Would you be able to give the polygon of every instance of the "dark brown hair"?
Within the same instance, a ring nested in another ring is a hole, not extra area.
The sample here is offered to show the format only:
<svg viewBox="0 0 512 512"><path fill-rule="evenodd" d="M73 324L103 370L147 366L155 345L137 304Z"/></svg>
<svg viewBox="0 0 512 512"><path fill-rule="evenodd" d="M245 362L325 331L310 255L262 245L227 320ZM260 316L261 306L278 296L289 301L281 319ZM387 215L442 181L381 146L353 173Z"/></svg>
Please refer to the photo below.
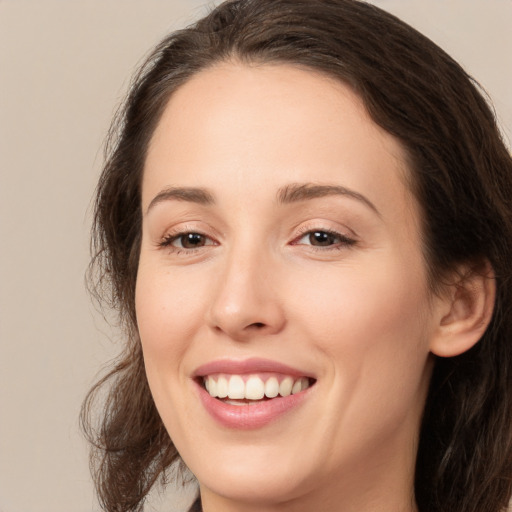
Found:
<svg viewBox="0 0 512 512"><path fill-rule="evenodd" d="M497 512L505 509L511 494L512 442L512 159L499 134L493 113L476 84L452 58L421 34L393 16L369 4L355 0L237 0L225 2L193 26L169 35L154 51L134 80L129 96L110 133L106 162L97 190L93 234L93 283L95 292L119 311L126 333L127 343L114 369L90 391L82 410L82 424L94 447L92 460L99 498L106 512L139 511L150 488L179 457L156 411L145 376L134 308L134 296L141 236L141 208L140 187L147 145L171 94L194 74L219 62L233 59L251 63L289 63L321 72L348 84L362 99L373 120L400 141L408 154L412 189L422 208L423 247L433 291L444 274L462 263L490 261L496 275L497 297L492 323L476 346L460 356L436 360L421 429L415 480L415 496L420 512ZM100 390L107 389L97 427L91 417Z"/></svg>

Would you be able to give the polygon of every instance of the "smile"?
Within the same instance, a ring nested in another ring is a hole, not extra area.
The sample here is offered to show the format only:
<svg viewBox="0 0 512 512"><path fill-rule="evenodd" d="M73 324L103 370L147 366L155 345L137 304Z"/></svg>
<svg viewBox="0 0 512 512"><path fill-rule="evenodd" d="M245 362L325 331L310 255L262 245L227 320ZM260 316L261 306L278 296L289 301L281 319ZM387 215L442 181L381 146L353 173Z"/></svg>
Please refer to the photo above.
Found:
<svg viewBox="0 0 512 512"><path fill-rule="evenodd" d="M317 379L297 369L273 361L258 359L251 359L243 361L221 360L206 364L196 370L194 377L200 400L211 417L223 426L232 429L249 429L260 428L279 418L289 411L297 408L306 400L315 384Z"/></svg>
<svg viewBox="0 0 512 512"><path fill-rule="evenodd" d="M284 397L298 393L310 387L311 383L309 377L302 377L296 378L291 376L279 375L236 375L218 374L203 377L203 383L205 388L212 398L226 399L225 402L234 405L241 405L254 403L266 399L272 399L279 396Z"/></svg>

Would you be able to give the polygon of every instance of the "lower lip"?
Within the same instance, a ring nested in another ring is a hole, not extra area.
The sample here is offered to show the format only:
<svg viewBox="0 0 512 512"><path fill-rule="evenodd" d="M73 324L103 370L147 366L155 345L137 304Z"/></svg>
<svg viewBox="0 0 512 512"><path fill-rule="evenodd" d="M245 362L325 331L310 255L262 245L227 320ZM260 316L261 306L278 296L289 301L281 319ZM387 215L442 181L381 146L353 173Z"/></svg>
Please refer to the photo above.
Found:
<svg viewBox="0 0 512 512"><path fill-rule="evenodd" d="M300 406L309 395L311 387L296 394L285 397L279 397L249 405L232 405L212 397L200 384L196 383L200 399L209 414L219 423L228 428L247 430L260 428L276 420L288 412Z"/></svg>

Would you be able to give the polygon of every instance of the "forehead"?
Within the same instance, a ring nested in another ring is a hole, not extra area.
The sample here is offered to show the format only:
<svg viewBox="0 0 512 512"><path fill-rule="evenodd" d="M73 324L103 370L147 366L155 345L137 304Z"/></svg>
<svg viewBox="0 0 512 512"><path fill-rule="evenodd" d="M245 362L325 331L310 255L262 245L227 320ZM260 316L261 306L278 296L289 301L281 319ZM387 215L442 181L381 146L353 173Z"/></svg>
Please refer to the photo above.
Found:
<svg viewBox="0 0 512 512"><path fill-rule="evenodd" d="M163 186L199 186L243 195L249 192L253 195L268 193L288 184L297 182L336 183L365 194L381 209L393 216L415 207L415 202L405 183L408 172L405 152L400 143L371 120L360 98L345 84L317 72L288 65L251 65L236 63L223 63L198 73L173 93L152 138L146 161L143 184L143 201L146 205Z"/></svg>

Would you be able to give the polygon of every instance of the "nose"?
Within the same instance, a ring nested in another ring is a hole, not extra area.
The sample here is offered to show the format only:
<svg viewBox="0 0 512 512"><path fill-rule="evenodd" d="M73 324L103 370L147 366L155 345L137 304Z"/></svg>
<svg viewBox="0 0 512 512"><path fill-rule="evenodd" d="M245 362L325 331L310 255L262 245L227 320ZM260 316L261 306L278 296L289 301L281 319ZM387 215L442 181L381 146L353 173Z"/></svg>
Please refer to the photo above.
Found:
<svg viewBox="0 0 512 512"><path fill-rule="evenodd" d="M256 336L272 335L281 332L286 322L283 306L280 297L276 265L272 265L271 258L265 255L261 250L256 249L252 251L238 252L233 251L222 263L222 268L217 275L214 295L207 314L207 320L211 328L226 335L235 340L246 341Z"/></svg>

